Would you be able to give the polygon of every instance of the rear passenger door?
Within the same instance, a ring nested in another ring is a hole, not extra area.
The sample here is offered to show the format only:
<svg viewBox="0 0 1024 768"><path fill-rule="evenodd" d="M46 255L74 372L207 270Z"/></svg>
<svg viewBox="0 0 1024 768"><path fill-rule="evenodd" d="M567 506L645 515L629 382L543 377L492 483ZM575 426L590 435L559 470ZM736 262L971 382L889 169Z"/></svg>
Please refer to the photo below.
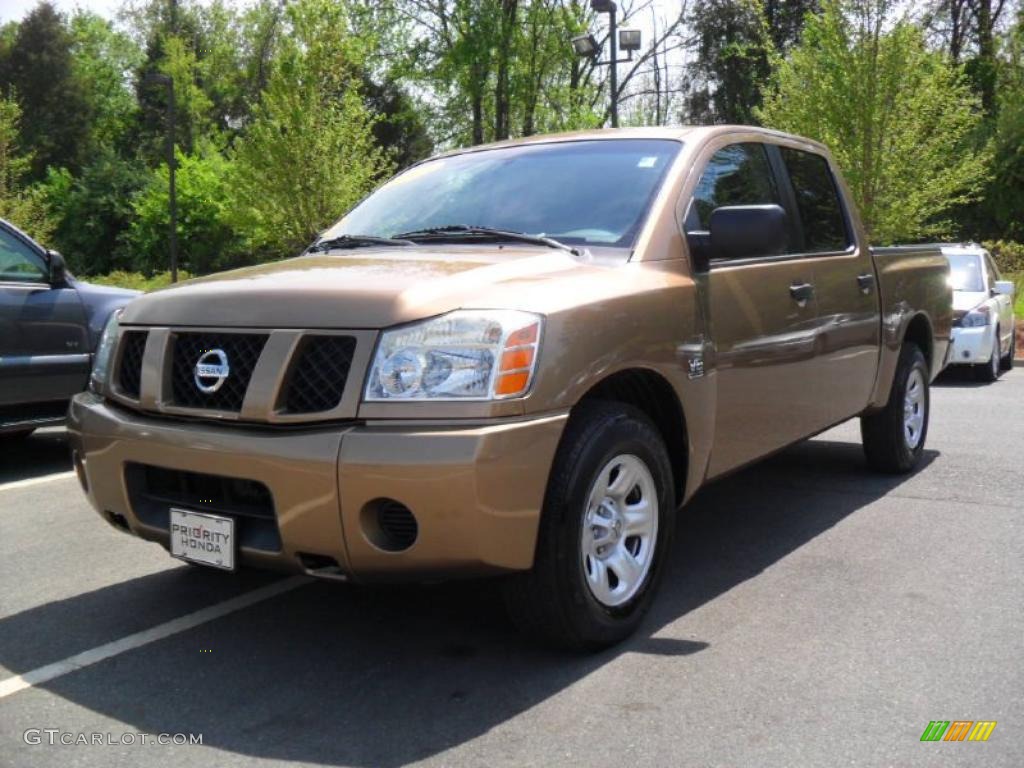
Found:
<svg viewBox="0 0 1024 768"><path fill-rule="evenodd" d="M876 277L871 253L858 243L833 170L824 155L784 146L778 146L779 169L792 217L798 222L796 251L806 259L812 272L819 315L814 381L825 399L827 425L839 422L862 411L869 402L877 374L880 338L880 319Z"/></svg>
<svg viewBox="0 0 1024 768"><path fill-rule="evenodd" d="M809 260L788 253L781 256L769 254L736 260L716 259L712 256L705 272L698 274L709 336L714 346L713 374L717 383L716 422L708 476L715 476L766 455L825 426L822 407L828 396L816 386L815 340L818 309L809 285L813 282L813 269ZM684 226L691 255L707 245L709 219L714 208L738 205L780 204L784 202L768 146L757 141L712 145L703 156L702 172L684 213Z"/></svg>

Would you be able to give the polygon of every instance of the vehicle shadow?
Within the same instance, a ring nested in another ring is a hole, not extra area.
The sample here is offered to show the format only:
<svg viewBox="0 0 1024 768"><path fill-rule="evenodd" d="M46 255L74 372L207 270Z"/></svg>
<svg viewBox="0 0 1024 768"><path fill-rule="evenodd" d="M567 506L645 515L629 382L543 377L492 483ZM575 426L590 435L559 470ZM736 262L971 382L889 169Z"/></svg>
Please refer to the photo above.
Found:
<svg viewBox="0 0 1024 768"><path fill-rule="evenodd" d="M26 438L16 439L0 437L0 484L39 477L73 469L72 465L66 431L60 427L40 430Z"/></svg>
<svg viewBox="0 0 1024 768"><path fill-rule="evenodd" d="M975 376L974 367L970 365L954 365L946 368L933 382L933 386L953 388L983 388L999 382L986 382L978 380Z"/></svg>
<svg viewBox="0 0 1024 768"><path fill-rule="evenodd" d="M678 664L700 664L701 651L717 641L696 622L686 622L689 613L765 570L846 518L899 486L906 478L869 474L859 444L817 440L797 446L702 491L682 513L671 564L655 606L636 638L598 655L580 656L537 648L517 634L503 615L493 581L410 588L356 588L314 583L239 613L43 684L44 689L146 733L202 733L204 745L253 757L336 765L397 766L429 757L471 740L573 685L620 655L636 653L675 656ZM116 616L134 614L159 601L178 608L177 616L196 609L190 598L203 584L216 588L229 576L182 567L43 606L0 620L0 663L17 674L61 657L24 649L30 637L42 638L45 628L86 623L102 629ZM643 704L643 687L623 695L623 706ZM939 455L928 450L925 466Z"/></svg>

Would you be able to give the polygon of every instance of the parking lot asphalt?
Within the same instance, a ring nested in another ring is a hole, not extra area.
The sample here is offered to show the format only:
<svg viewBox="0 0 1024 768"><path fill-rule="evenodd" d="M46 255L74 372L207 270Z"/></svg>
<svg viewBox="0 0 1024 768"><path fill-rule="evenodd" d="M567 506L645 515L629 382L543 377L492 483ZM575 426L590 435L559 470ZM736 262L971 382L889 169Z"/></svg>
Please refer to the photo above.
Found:
<svg viewBox="0 0 1024 768"><path fill-rule="evenodd" d="M0 766L244 766L288 763L339 766L695 766L1024 766L1024 370L1017 368L992 385L977 385L959 371L944 375L933 390L933 412L924 466L911 477L876 476L866 470L853 421L703 490L682 514L670 569L651 615L633 640L597 656L575 656L538 649L521 638L504 618L491 583L381 588L339 586L262 574L232 575L181 565L157 547L118 533L93 514L69 470L63 432L48 430L3 453L0 463ZM922 743L920 737L930 720L997 720L989 741ZM141 744L139 734L202 734L202 745ZM71 737L135 743L49 745L46 728Z"/></svg>

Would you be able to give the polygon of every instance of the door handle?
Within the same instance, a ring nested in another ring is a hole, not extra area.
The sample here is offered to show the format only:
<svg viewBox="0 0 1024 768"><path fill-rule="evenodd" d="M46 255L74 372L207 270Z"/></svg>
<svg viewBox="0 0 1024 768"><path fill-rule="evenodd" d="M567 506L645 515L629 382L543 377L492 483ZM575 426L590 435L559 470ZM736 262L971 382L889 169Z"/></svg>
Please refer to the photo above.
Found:
<svg viewBox="0 0 1024 768"><path fill-rule="evenodd" d="M814 296L814 288L813 284L807 283L800 283L798 284L792 284L789 289L791 298L802 308L806 306L808 301Z"/></svg>
<svg viewBox="0 0 1024 768"><path fill-rule="evenodd" d="M874 285L875 279L874 275L871 273L857 275L857 283L861 292L866 295L870 293Z"/></svg>

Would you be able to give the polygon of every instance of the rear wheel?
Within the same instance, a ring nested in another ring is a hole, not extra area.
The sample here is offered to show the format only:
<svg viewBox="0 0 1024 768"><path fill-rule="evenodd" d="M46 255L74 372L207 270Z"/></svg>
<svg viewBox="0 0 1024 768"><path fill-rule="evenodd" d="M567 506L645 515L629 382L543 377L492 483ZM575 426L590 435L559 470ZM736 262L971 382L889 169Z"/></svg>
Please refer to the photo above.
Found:
<svg viewBox="0 0 1024 768"><path fill-rule="evenodd" d="M861 430L864 452L870 467L877 471L889 473L908 473L917 465L923 453L928 426L930 409L929 370L923 354L916 344L905 344L901 351L889 399L884 409L876 413L861 417Z"/></svg>
<svg viewBox="0 0 1024 768"><path fill-rule="evenodd" d="M670 461L660 434L641 411L616 403L597 401L580 405L567 427L553 467L541 519L533 570L508 578L504 585L504 598L511 617L522 630L550 645L577 650L598 650L621 641L635 631L649 607L661 577L675 522L675 504Z"/></svg>
<svg viewBox="0 0 1024 768"><path fill-rule="evenodd" d="M1001 367L1003 371L1013 369L1013 363L1015 355L1016 337L1016 333L1015 322L1011 326L1010 340L1008 350L1006 354L1001 360Z"/></svg>
<svg viewBox="0 0 1024 768"><path fill-rule="evenodd" d="M1000 330L997 326L995 329L990 358L986 363L980 365L976 365L974 369L975 376L979 381L991 383L997 380L1001 371L1001 359Z"/></svg>

